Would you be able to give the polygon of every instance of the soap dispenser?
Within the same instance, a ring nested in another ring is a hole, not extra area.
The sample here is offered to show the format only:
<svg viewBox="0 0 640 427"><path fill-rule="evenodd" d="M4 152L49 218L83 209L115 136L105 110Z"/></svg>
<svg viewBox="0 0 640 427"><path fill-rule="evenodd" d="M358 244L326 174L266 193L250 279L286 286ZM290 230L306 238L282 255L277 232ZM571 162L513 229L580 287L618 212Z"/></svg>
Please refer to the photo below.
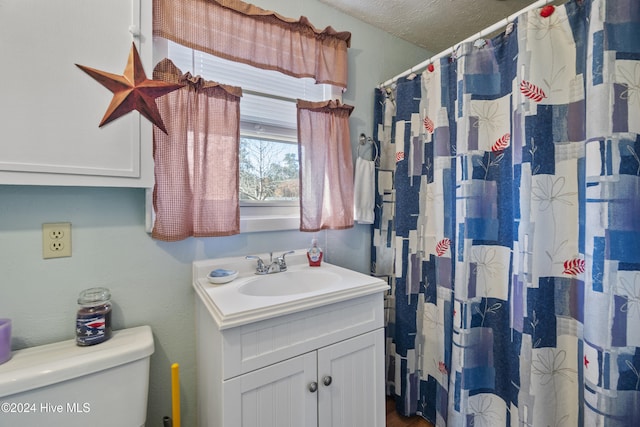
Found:
<svg viewBox="0 0 640 427"><path fill-rule="evenodd" d="M307 252L307 257L309 262L309 266L313 267L317 267L321 265L323 254L322 250L318 246L317 239L313 238L311 244L311 248Z"/></svg>

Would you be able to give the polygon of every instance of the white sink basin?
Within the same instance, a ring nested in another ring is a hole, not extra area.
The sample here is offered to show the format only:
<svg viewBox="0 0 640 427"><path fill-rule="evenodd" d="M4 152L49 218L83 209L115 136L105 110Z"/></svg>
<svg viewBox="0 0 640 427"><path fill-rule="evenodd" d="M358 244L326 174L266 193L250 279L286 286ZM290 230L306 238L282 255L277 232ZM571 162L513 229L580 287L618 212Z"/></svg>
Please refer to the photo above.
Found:
<svg viewBox="0 0 640 427"><path fill-rule="evenodd" d="M324 270L307 270L301 271L289 271L257 276L248 280L237 289L239 293L250 296L283 296L301 294L313 292L328 288L335 284L341 278L337 274Z"/></svg>
<svg viewBox="0 0 640 427"><path fill-rule="evenodd" d="M388 284L381 279L324 262L320 267L309 267L305 248L287 256L288 271L264 275L255 275L255 263L247 261L244 256L204 260L194 262L194 288L198 297L221 330L347 300L361 297L388 290ZM207 277L215 269L235 270L239 273L236 279L224 284L212 284ZM256 255L269 260L269 253Z"/></svg>

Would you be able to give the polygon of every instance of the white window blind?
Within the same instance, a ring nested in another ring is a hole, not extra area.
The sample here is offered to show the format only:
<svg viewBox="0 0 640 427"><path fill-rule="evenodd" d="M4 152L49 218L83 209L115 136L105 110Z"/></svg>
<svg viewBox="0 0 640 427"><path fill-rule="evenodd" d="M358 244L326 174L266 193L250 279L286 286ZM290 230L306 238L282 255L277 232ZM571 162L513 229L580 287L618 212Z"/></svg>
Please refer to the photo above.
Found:
<svg viewBox="0 0 640 427"><path fill-rule="evenodd" d="M311 101L320 101L330 99L339 89L323 84L316 84L312 78L295 78L276 71L259 69L249 65L228 60L182 46L168 40L168 57L184 72L188 71L205 79L240 87L244 90L241 102L241 133L251 135L269 133L269 130L275 133L270 137L296 138L296 98Z"/></svg>

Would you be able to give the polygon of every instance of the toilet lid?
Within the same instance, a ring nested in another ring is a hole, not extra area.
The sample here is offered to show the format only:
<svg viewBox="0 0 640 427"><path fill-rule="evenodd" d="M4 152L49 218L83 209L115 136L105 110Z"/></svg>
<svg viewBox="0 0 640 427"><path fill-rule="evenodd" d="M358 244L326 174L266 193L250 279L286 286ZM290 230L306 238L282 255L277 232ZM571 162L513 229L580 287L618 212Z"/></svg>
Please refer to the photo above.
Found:
<svg viewBox="0 0 640 427"><path fill-rule="evenodd" d="M154 351L153 335L149 326L141 326L113 332L112 337L103 343L86 347L77 346L75 339L14 351L10 360L0 365L0 398L57 383L111 368L150 356Z"/></svg>

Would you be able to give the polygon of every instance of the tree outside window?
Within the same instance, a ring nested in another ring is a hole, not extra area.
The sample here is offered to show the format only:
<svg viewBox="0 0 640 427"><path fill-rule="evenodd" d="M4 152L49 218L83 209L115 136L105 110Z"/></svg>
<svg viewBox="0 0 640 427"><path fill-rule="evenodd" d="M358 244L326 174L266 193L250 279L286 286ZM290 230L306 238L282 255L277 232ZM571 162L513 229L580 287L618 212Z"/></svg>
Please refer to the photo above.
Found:
<svg viewBox="0 0 640 427"><path fill-rule="evenodd" d="M298 150L297 145L292 143L262 139L241 137L240 144L240 200L251 201L297 201L299 197L299 173Z"/></svg>

